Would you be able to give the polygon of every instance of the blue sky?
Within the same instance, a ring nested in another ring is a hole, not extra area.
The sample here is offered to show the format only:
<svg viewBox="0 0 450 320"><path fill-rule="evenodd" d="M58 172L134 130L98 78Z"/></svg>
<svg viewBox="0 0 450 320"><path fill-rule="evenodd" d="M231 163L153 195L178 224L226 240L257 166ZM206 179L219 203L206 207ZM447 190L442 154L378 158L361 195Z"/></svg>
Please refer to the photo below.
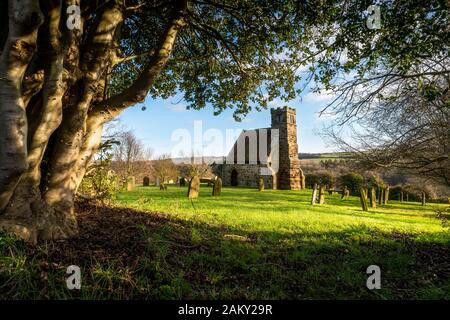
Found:
<svg viewBox="0 0 450 320"><path fill-rule="evenodd" d="M232 116L233 112L230 108L217 116L213 115L212 107L207 107L202 110L186 110L186 104L179 96L167 100L159 99L154 100L149 96L145 102L125 110L120 117L120 122L127 130L132 130L135 134L147 147L151 147L154 151L156 156L163 154L170 153L178 141L171 141L172 133L178 129L187 129L193 136L194 128L194 121L202 121L203 131L214 128L220 130L224 136L227 129L248 129L270 127L270 110L264 110L260 112L253 111L240 123L234 121ZM299 151L311 153L322 152L331 152L336 150L328 145L317 133L329 119L318 117L318 112L329 100L331 96L305 91L302 96L287 103L278 100L270 103L270 107L279 107L287 105L297 110L298 137ZM140 110L145 105L146 111Z"/></svg>

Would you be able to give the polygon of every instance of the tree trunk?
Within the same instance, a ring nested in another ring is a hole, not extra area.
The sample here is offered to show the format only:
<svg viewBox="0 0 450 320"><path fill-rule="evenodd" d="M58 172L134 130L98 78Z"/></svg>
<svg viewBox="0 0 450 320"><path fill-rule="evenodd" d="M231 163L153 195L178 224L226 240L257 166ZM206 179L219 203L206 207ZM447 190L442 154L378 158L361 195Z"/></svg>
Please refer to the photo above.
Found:
<svg viewBox="0 0 450 320"><path fill-rule="evenodd" d="M180 0L172 9L172 20L168 21L158 41L158 46L139 76L124 92L108 99L105 93L108 73L117 62L116 39L126 11L123 1L110 1L94 9L95 15L88 12L93 8L87 6L88 28L83 28L85 21L81 18L81 29L70 30L66 25L66 7L80 2L71 0L9 0L8 7L9 20L6 41L0 44L0 117L3 121L0 131L0 228L10 231L31 242L35 242L39 239L59 239L77 236L78 230L74 208L75 195L87 168L100 144L103 125L128 107L143 99L170 57L178 30L185 25L184 20L188 1Z"/></svg>

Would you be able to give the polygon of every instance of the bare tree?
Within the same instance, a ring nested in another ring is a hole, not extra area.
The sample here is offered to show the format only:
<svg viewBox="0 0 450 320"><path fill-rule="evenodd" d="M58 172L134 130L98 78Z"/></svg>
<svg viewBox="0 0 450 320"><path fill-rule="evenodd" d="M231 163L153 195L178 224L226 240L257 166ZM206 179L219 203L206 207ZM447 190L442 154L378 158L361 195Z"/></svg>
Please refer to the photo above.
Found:
<svg viewBox="0 0 450 320"><path fill-rule="evenodd" d="M132 131L127 131L120 133L117 137L118 142L115 146L114 151L114 159L113 157L115 171L123 178L132 175L136 175L145 162L149 162L153 154L153 149L149 147L145 147L143 143L135 135Z"/></svg>
<svg viewBox="0 0 450 320"><path fill-rule="evenodd" d="M405 79L395 85L383 90L385 96L378 96L375 107L370 107L364 112L360 111L356 121L349 120L348 125L352 130L348 138L342 134L338 134L335 126L328 129L327 133L343 150L352 151L359 164L367 169L384 168L399 168L411 173L432 179L437 182L450 186L450 94L449 89L450 79L448 75L440 74Z"/></svg>
<svg viewBox="0 0 450 320"><path fill-rule="evenodd" d="M164 154L157 158L159 159L153 161L152 163L155 176L160 178L162 183L166 182L171 179L175 179L178 175L178 171L177 167L172 160L168 154Z"/></svg>

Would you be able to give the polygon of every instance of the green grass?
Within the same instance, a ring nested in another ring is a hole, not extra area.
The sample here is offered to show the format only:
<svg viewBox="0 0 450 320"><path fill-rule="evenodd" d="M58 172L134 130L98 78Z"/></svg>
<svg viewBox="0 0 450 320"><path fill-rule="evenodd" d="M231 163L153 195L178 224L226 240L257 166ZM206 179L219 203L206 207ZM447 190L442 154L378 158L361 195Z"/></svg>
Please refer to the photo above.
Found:
<svg viewBox="0 0 450 320"><path fill-rule="evenodd" d="M205 291L201 297L230 298L237 296L248 298L400 298L450 298L449 257L439 266L427 265L426 253L449 247L450 241L449 229L436 216L433 206L422 207L419 203L399 203L393 200L387 205L365 212L360 209L359 198L353 197L342 202L339 195L327 196L326 205L310 205L311 190L299 191L259 190L240 188L224 188L220 197L211 197L211 189L203 185L199 199L190 200L185 197L186 189L172 186L165 193L153 187L139 188L119 195L117 200L121 205L154 212L163 212L188 224L193 242L210 243L213 248L211 252L195 252L185 259L194 268L199 268L214 281L214 286L201 288ZM383 273L383 290L369 293L365 286L366 277L365 270L371 264L379 265ZM445 269L440 278L424 269L435 267ZM232 275L244 282L228 282Z"/></svg>
<svg viewBox="0 0 450 320"><path fill-rule="evenodd" d="M186 199L186 189L170 185L168 191L161 191L155 187L139 187L132 191L118 194L115 207L99 207L84 209L80 222L83 232L79 240L44 247L30 248L19 241L0 235L0 298L53 298L114 299L118 298L137 299L341 299L450 299L450 230L446 220L436 217L435 209L444 210L445 205L428 205L423 207L418 203L399 203L393 200L387 205L365 212L360 209L359 199L355 197L342 201L339 195L326 196L326 205L310 205L311 190L297 191L266 190L262 192L245 188L223 188L221 197L211 197L211 188L202 185L200 197L194 200ZM80 292L71 292L64 288L64 268L73 262L83 269L83 285ZM374 264L381 267L381 289L373 291L366 289L367 267Z"/></svg>
<svg viewBox="0 0 450 320"><path fill-rule="evenodd" d="M164 192L152 187L138 187L133 191L119 194L116 201L121 205L141 210L166 213L183 220L200 222L213 226L224 226L246 234L254 232L272 234L278 237L294 236L309 237L312 241L318 238L325 239L329 236L333 237L338 233L343 239L347 235L354 235L356 231L361 232L361 236L372 232L399 233L406 233L417 240L444 243L448 244L450 240L448 229L444 228L441 221L435 218L434 208L444 208L446 205L429 205L423 208L420 203L391 201L386 205L365 212L361 210L359 198L353 196L348 200L341 201L338 194L327 196L325 205L310 206L311 190L299 191L266 190L262 193L255 189L243 188L223 188L221 197L211 197L211 189L203 185L198 199L190 200L185 197L187 189L173 186Z"/></svg>

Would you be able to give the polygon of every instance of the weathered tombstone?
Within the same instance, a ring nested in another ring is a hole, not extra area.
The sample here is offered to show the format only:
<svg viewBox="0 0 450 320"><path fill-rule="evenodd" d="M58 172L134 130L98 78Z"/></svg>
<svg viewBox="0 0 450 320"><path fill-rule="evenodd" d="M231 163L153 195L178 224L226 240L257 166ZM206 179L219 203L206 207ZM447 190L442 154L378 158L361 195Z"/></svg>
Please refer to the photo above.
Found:
<svg viewBox="0 0 450 320"><path fill-rule="evenodd" d="M319 204L324 204L325 202L325 190L326 192L325 187L326 189L325 185L320 185L319 188Z"/></svg>
<svg viewBox="0 0 450 320"><path fill-rule="evenodd" d="M315 205L317 196L317 188L318 188L317 184L314 184L313 190L312 194L311 205Z"/></svg>
<svg viewBox="0 0 450 320"><path fill-rule="evenodd" d="M425 206L426 202L426 193L424 192L422 192L422 206Z"/></svg>
<svg viewBox="0 0 450 320"><path fill-rule="evenodd" d="M348 187L346 186L345 185L342 191L341 201L342 200L344 200L348 198L350 193Z"/></svg>
<svg viewBox="0 0 450 320"><path fill-rule="evenodd" d="M302 190L306 188L306 178L302 169L300 169L300 186Z"/></svg>
<svg viewBox="0 0 450 320"><path fill-rule="evenodd" d="M215 178L214 183L212 195L215 196L220 196L221 192L222 184L222 179L220 177L216 177L216 180Z"/></svg>
<svg viewBox="0 0 450 320"><path fill-rule="evenodd" d="M381 205L383 204L383 190L385 190L381 187L378 187L378 204Z"/></svg>
<svg viewBox="0 0 450 320"><path fill-rule="evenodd" d="M129 176L128 178L127 176L126 185L126 190L129 191L133 190L135 187L135 177L133 176Z"/></svg>
<svg viewBox="0 0 450 320"><path fill-rule="evenodd" d="M195 177L192 177L189 183L188 192L187 194L188 198L198 198L200 187L200 180L198 176L193 176Z"/></svg>
<svg viewBox="0 0 450 320"><path fill-rule="evenodd" d="M367 198L367 191L366 189L361 187L360 190L360 197L362 209L364 211L368 211Z"/></svg>
<svg viewBox="0 0 450 320"><path fill-rule="evenodd" d="M156 180L156 186L160 186L160 177L157 177Z"/></svg>
<svg viewBox="0 0 450 320"><path fill-rule="evenodd" d="M149 176L148 178L147 176L143 178L143 186L147 187L148 185L149 187L150 181Z"/></svg>
<svg viewBox="0 0 450 320"><path fill-rule="evenodd" d="M389 186L385 188L384 197L384 204L388 204L389 198Z"/></svg>
<svg viewBox="0 0 450 320"><path fill-rule="evenodd" d="M259 179L259 182L258 187L259 191L264 191L265 187L264 180L261 176Z"/></svg>
<svg viewBox="0 0 450 320"><path fill-rule="evenodd" d="M376 208L377 199L376 195L376 191L375 187L371 187L370 190L369 196L370 198L370 202L371 208Z"/></svg>

